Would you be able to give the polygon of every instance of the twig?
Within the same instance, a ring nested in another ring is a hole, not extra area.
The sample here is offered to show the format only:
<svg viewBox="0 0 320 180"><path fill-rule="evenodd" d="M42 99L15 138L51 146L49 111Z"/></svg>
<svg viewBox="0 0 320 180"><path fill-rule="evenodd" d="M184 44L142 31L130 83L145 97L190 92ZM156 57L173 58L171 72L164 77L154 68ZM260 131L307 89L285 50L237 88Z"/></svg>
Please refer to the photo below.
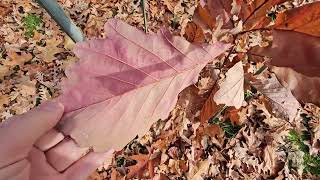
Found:
<svg viewBox="0 0 320 180"><path fill-rule="evenodd" d="M141 0L143 12L144 24L144 30L147 34L148 31L147 18L146 6L146 2L144 2L148 0Z"/></svg>
<svg viewBox="0 0 320 180"><path fill-rule="evenodd" d="M254 74L254 76L261 74L267 67L265 64L257 70Z"/></svg>

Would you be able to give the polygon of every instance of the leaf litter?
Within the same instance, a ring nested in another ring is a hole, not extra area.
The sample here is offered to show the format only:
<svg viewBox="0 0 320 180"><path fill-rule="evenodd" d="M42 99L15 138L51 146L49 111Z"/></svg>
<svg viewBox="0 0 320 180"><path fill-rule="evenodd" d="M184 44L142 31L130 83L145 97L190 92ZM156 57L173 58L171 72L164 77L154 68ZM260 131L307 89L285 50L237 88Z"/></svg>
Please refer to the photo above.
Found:
<svg viewBox="0 0 320 180"><path fill-rule="evenodd" d="M269 67L275 57L282 56L281 51L271 51L274 55L257 53L251 49L271 46L277 39L270 30L274 29L291 30L315 36L307 40L315 45L318 41L314 37L319 37L317 19L319 2L298 0L286 1L225 1L223 5L216 1L201 1L199 6L196 1L179 0L179 1L164 0L162 1L147 1L146 11L149 33L156 32L162 27L166 27L172 34L183 36L191 42L213 44L218 41L235 44L229 51L218 57L215 62L207 64L201 72L197 82L183 90L178 96L177 103L167 118L156 121L147 133L132 140L121 150L115 153L111 165L99 168L92 174L91 179L121 179L125 178L138 179L287 179L317 179L319 163L320 134L319 123L318 81L319 75L316 70L308 72L302 69L311 64L299 63L304 66ZM78 61L72 50L73 45L44 10L32 1L24 0L19 2L1 1L0 39L1 117L3 121L13 115L23 113L45 101L60 95L65 70ZM108 36L102 28L109 18L117 18L142 30L144 26L143 10L139 1L113 1L95 0L85 1L59 0L69 15L84 32L87 38L103 38ZM240 77L243 81L240 95L244 97L241 106L234 107L225 101L214 102L216 94L228 78L230 69L241 62L244 73ZM282 104L283 108L270 102L270 100L281 104L283 100L278 101L278 97L293 100L295 109ZM275 82L276 78L279 91L269 92L270 81ZM288 41L281 41L280 47L295 47ZM266 82L263 87L255 87L259 81ZM288 119L277 114L290 115ZM283 62L290 62L285 57ZM299 110L296 99L300 102ZM293 33L287 31L285 36ZM298 40L300 35L294 35Z"/></svg>

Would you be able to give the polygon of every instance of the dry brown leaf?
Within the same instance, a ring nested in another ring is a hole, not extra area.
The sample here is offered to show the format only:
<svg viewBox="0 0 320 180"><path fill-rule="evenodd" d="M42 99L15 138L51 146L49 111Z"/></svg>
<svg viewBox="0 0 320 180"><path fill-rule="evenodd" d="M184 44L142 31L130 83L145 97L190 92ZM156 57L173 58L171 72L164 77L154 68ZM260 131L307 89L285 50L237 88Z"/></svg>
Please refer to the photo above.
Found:
<svg viewBox="0 0 320 180"><path fill-rule="evenodd" d="M149 155L141 154L137 155L129 156L131 157L129 158L137 161L137 164L128 167L129 171L129 172L126 177L129 178L129 179L134 177L137 176L140 178L142 177L143 173L146 169L147 164L148 166Z"/></svg>
<svg viewBox="0 0 320 180"><path fill-rule="evenodd" d="M240 117L238 113L240 112L240 110L233 107L230 107L226 109L226 118L229 118L232 123L237 125L241 124L240 119Z"/></svg>
<svg viewBox="0 0 320 180"><path fill-rule="evenodd" d="M190 175L189 179L194 180L198 180L203 179L203 175L205 175L208 171L210 167L210 163L207 159L206 161L202 161L198 163L198 167L197 170L194 175Z"/></svg>
<svg viewBox="0 0 320 180"><path fill-rule="evenodd" d="M116 180L121 179L119 174L117 170L114 168L112 168L111 171L111 179L109 180Z"/></svg>
<svg viewBox="0 0 320 180"><path fill-rule="evenodd" d="M99 174L99 173L95 171L96 172L94 172L85 180L104 180L103 176Z"/></svg>
<svg viewBox="0 0 320 180"><path fill-rule="evenodd" d="M65 51L63 48L56 47L62 42L59 40L54 38L46 41L46 46L44 47L38 47L39 52L40 50L39 58L44 61L48 63L49 63L56 59L55 54Z"/></svg>
<svg viewBox="0 0 320 180"><path fill-rule="evenodd" d="M1 18L0 19L0 26L3 24L4 20L3 16L4 17L6 17L8 13L9 14L11 11L12 13L12 6L8 3L4 2L0 2L0 17L3 17Z"/></svg>
<svg viewBox="0 0 320 180"><path fill-rule="evenodd" d="M217 16L220 16L223 20L224 25L226 25L222 27L226 27L226 26L230 28L232 27L232 24L230 20L230 15L231 7L232 0L210 0L205 4L201 5L199 4L195 13L195 18L198 18L202 23L206 25L211 29L213 29L216 25L216 20Z"/></svg>
<svg viewBox="0 0 320 180"><path fill-rule="evenodd" d="M292 9L293 10L286 11L277 15L276 21L274 26L276 29L291 30L315 36L320 37L320 2L316 2L301 7Z"/></svg>
<svg viewBox="0 0 320 180"><path fill-rule="evenodd" d="M200 120L202 124L205 124L209 119L210 118L220 110L223 106L224 105L217 105L216 103L213 99L215 93L217 92L218 88L219 87L215 86L210 95L203 106L200 115Z"/></svg>
<svg viewBox="0 0 320 180"><path fill-rule="evenodd" d="M273 67L272 70L277 76L282 85L291 90L291 91L298 101L302 103L312 103L317 105L320 106L320 77L309 77L299 73L289 68L281 67Z"/></svg>
<svg viewBox="0 0 320 180"><path fill-rule="evenodd" d="M207 4L209 12L210 12L211 17L213 17L215 21L216 19L216 17L219 16L221 17L224 23L224 27L227 28L227 27L232 28L233 25L232 24L230 20L231 17L230 16L232 6L231 5L233 1L234 0L208 0Z"/></svg>
<svg viewBox="0 0 320 180"><path fill-rule="evenodd" d="M189 22L186 27L185 30L185 32L184 37L190 42L202 43L206 40L205 39L204 33L201 27L195 23L193 22Z"/></svg>
<svg viewBox="0 0 320 180"><path fill-rule="evenodd" d="M32 59L32 55L29 53L21 52L21 54L20 56L17 52L13 51L10 50L7 54L10 60L11 61L5 61L4 60L3 65L11 67L13 67L17 65L21 66L22 65L26 62Z"/></svg>
<svg viewBox="0 0 320 180"><path fill-rule="evenodd" d="M273 33L273 43L271 51L272 59L271 64L276 66L283 67L289 67L293 69L298 72L302 73L309 76L320 76L320 38L315 37L311 36L305 34L292 31L283 31L275 30Z"/></svg>
<svg viewBox="0 0 320 180"><path fill-rule="evenodd" d="M219 89L214 96L214 101L218 104L224 104L228 106L233 106L237 109L241 107L244 101L244 87L243 89L244 83L244 72L242 64L242 62L240 61L237 63L231 68L227 71L226 76L226 77L221 84Z"/></svg>
<svg viewBox="0 0 320 180"><path fill-rule="evenodd" d="M9 96L7 95L0 94L0 107L1 105L0 110L3 106L4 105L8 105L10 101Z"/></svg>
<svg viewBox="0 0 320 180"><path fill-rule="evenodd" d="M267 16L266 15L269 10L274 6L278 4L280 4L288 0L253 0L247 1L249 0L240 0L241 8L240 14L240 18L244 21L244 28L245 30L249 30L263 28L271 22L271 18Z"/></svg>
<svg viewBox="0 0 320 180"><path fill-rule="evenodd" d="M253 83L253 86L259 91L267 97L272 108L272 113L279 117L284 118L291 121L294 119L297 114L299 107L300 109L300 105L299 103L292 94L290 90L287 89L283 86L281 84L275 76L273 74L271 78L266 80L262 80L258 82Z"/></svg>
<svg viewBox="0 0 320 180"><path fill-rule="evenodd" d="M167 7L167 9L173 13L176 6L179 2L179 0L162 0L163 4Z"/></svg>
<svg viewBox="0 0 320 180"><path fill-rule="evenodd" d="M75 44L75 43L69 36L65 35L64 38L64 43L63 44L65 49L68 50L72 50L74 48Z"/></svg>
<svg viewBox="0 0 320 180"><path fill-rule="evenodd" d="M249 18L251 16L264 4L266 0L237 0L237 3L241 5L241 10L239 15L241 19L245 20Z"/></svg>
<svg viewBox="0 0 320 180"><path fill-rule="evenodd" d="M201 7L203 6L198 6L196 10L194 19L198 19L198 21L199 21L204 25L209 27L209 29L213 29L215 26L215 18L213 18L210 14L209 10L208 10L207 6Z"/></svg>

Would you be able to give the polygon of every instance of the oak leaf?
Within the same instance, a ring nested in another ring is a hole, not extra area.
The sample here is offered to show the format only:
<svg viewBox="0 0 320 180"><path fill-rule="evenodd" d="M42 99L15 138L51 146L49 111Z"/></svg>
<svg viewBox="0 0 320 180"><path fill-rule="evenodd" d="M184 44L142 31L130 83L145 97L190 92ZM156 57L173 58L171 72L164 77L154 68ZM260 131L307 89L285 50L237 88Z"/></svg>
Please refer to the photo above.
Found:
<svg viewBox="0 0 320 180"><path fill-rule="evenodd" d="M32 59L32 55L29 53L21 52L21 54L18 54L17 52L10 50L7 54L10 60L11 61L4 61L3 64L4 66L13 67L17 65L21 66L22 65L26 62L27 62Z"/></svg>
<svg viewBox="0 0 320 180"><path fill-rule="evenodd" d="M63 94L59 99L65 106L66 113L60 125L61 130L76 140L80 146L92 146L97 151L103 151L112 148L122 148L126 143L137 135L143 135L153 123L159 119L166 118L176 102L179 92L188 86L196 82L200 71L208 62L229 48L229 45L218 43L214 45L200 46L191 44L181 37L174 37L162 30L158 33L148 35L120 21L112 19L106 23L105 28L108 39L92 40L76 45L75 52L80 60L66 72L68 79L64 84Z"/></svg>
<svg viewBox="0 0 320 180"><path fill-rule="evenodd" d="M291 30L299 32L304 33L318 37L320 37L320 2L315 2L310 4L302 6L301 7L292 9L293 10L286 11L277 15L274 27L277 29L287 30Z"/></svg>
<svg viewBox="0 0 320 180"><path fill-rule="evenodd" d="M220 89L218 90L214 96L214 101L218 104L224 104L228 106L233 106L237 109L241 107L244 101L244 87L243 89L244 83L244 72L242 64L242 62L240 61L233 66L233 67L228 70L226 74L226 78L224 80L220 85Z"/></svg>
<svg viewBox="0 0 320 180"><path fill-rule="evenodd" d="M147 164L148 166L149 159L149 155L141 154L137 154L139 155L134 155L130 156L130 159L137 161L137 164L127 167L129 168L129 172L126 177L130 179L136 177L134 176L139 176L137 177L142 178L143 174L144 170L145 171Z"/></svg>
<svg viewBox="0 0 320 180"><path fill-rule="evenodd" d="M278 117L284 118L291 121L294 119L297 114L299 107L300 109L300 104L295 98L292 94L290 90L285 88L278 80L275 75L271 75L273 76L269 79L258 81L253 83L253 86L259 91L267 97L272 108L272 113L276 115Z"/></svg>
<svg viewBox="0 0 320 180"><path fill-rule="evenodd" d="M58 47L59 44L60 46L61 41L55 38L54 38L46 41L46 46L44 47L37 47L40 52L40 54L38 56L40 59L48 63L49 63L56 59L55 55L58 53L65 51L63 48Z"/></svg>

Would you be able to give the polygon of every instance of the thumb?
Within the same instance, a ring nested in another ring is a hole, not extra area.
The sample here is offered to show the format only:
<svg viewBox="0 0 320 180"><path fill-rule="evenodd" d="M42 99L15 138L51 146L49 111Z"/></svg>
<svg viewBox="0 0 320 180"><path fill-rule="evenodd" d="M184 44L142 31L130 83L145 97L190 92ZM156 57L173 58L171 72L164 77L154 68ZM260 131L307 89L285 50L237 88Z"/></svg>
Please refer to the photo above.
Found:
<svg viewBox="0 0 320 180"><path fill-rule="evenodd" d="M0 151L0 159L2 160L7 159L13 162L22 158L26 157L30 150L32 146L40 136L41 136L46 132L51 129L55 126L62 116L64 111L63 105L59 103L53 101L49 101L21 115L15 116L5 121L4 123L0 124L0 142L1 146ZM2 164L3 166L4 161L0 161L0 168Z"/></svg>

